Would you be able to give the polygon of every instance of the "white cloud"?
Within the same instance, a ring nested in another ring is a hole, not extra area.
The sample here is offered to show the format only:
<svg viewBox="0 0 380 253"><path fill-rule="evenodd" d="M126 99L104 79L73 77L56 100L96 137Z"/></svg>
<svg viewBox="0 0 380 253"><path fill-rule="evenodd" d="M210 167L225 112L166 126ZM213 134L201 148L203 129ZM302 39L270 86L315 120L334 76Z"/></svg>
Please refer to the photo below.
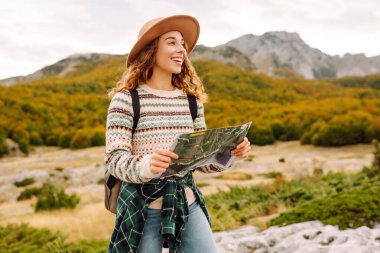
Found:
<svg viewBox="0 0 380 253"><path fill-rule="evenodd" d="M57 0L53 1L43 0L14 0L4 2L0 7L0 79L17 75L26 75L72 54L91 52L126 54L135 42L140 26L149 19L176 14L187 14L195 16L201 23L201 32L198 43L214 47L244 34L251 33L258 35L268 31L281 30L299 33L306 43L329 54L364 53L368 56L380 54L378 43L380 39L380 0L363 0L359 1L349 0L295 0L291 1L275 0L217 0L199 1L179 0L175 1L161 0L154 1L148 0L135 1L129 0Z"/></svg>

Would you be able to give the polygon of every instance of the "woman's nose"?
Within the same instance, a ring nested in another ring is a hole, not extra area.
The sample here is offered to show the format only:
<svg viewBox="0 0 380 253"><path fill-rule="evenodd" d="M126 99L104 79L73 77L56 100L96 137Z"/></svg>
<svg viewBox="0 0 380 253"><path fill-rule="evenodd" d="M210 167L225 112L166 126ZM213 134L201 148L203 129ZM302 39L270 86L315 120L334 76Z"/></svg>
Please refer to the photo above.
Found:
<svg viewBox="0 0 380 253"><path fill-rule="evenodd" d="M179 44L178 48L177 46L177 51L181 51L182 52L186 51L185 47L183 45Z"/></svg>

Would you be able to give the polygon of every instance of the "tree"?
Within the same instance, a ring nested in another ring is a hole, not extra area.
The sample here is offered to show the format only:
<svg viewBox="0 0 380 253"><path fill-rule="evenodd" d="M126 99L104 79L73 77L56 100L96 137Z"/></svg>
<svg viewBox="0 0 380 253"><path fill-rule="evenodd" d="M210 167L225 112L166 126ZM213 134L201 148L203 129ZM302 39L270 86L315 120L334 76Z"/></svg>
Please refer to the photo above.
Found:
<svg viewBox="0 0 380 253"><path fill-rule="evenodd" d="M97 128L99 129L95 129L94 132L91 137L91 146L100 146L105 145L105 129L101 128Z"/></svg>
<svg viewBox="0 0 380 253"><path fill-rule="evenodd" d="M90 137L88 133L91 132L87 129L83 129L78 131L74 134L74 135L70 143L70 147L71 149L86 148L91 146L91 141Z"/></svg>

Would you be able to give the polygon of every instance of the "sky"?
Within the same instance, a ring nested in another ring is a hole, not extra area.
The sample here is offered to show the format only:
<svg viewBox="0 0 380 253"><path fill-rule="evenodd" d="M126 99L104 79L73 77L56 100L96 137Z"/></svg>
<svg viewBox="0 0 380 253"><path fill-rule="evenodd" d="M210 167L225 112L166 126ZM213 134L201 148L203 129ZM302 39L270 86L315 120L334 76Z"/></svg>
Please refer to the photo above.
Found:
<svg viewBox="0 0 380 253"><path fill-rule="evenodd" d="M200 22L201 30L197 44L214 47L246 34L261 35L266 32L273 31L297 32L308 45L330 55L338 55L364 53L367 57L380 55L380 0L294 0L290 1L278 0L137 0L4 0L0 5L0 79L21 75L27 75L73 54L84 53L96 53L127 54L137 40L139 29L147 21L154 18L183 14L194 16Z"/></svg>

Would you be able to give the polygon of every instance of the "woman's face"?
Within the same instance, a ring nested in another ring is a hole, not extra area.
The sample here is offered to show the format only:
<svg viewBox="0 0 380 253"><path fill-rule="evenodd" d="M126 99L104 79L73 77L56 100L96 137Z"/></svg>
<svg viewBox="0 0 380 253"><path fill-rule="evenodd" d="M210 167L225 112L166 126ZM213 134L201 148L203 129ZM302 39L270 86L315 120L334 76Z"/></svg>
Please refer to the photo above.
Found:
<svg viewBox="0 0 380 253"><path fill-rule="evenodd" d="M180 32L176 31L170 31L160 36L158 43L158 48L156 52L156 67L157 67L171 74L173 73L178 74L181 72L181 68L183 61L184 55L186 54L186 50L184 46L184 41L182 36Z"/></svg>

